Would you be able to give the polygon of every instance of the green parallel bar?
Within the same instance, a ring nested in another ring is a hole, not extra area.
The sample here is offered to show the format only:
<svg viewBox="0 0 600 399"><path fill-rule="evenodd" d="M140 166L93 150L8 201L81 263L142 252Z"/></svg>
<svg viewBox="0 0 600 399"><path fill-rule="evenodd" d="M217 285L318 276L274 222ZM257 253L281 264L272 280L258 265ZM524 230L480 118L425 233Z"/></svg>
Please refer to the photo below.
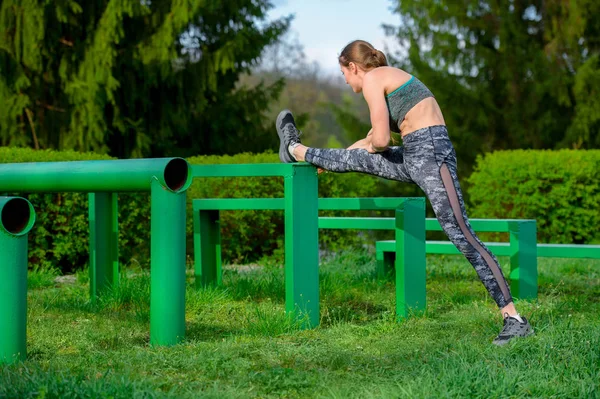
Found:
<svg viewBox="0 0 600 399"><path fill-rule="evenodd" d="M193 200L194 211L203 209L210 210L284 210L284 198L220 198L218 199L197 199ZM319 210L393 210L400 206L408 198L318 198L318 204ZM393 229L394 218L380 218L389 220L390 225L389 229Z"/></svg>
<svg viewBox="0 0 600 399"><path fill-rule="evenodd" d="M515 298L524 299L537 299L538 287L537 248L537 238L536 221L526 221L510 222L510 247L511 251L510 260L510 277L511 293Z"/></svg>
<svg viewBox="0 0 600 399"><path fill-rule="evenodd" d="M224 198L220 199L197 199L192 201L194 211L205 210L283 210L285 206L284 198L251 198L241 199Z"/></svg>
<svg viewBox="0 0 600 399"><path fill-rule="evenodd" d="M449 241L426 241L426 254L441 254L458 255L462 253L455 247L453 243ZM485 245L497 256L510 256L512 252L508 243L486 242ZM395 251L395 240L388 240L386 241L377 241L375 250L387 253Z"/></svg>
<svg viewBox="0 0 600 399"><path fill-rule="evenodd" d="M504 219L500 220L496 219L469 219L471 226L475 231L480 232L509 232L511 223L520 222L531 221L524 219ZM437 219L433 218L427 218L426 223L426 227L427 231L443 231Z"/></svg>
<svg viewBox="0 0 600 399"><path fill-rule="evenodd" d="M319 309L318 242L318 185L316 168L309 164L294 164L293 174L285 177L285 264L286 308L287 313L300 320L306 328L319 326L320 317Z"/></svg>
<svg viewBox="0 0 600 399"><path fill-rule="evenodd" d="M219 211L209 210L195 210L194 215L195 280L196 288L222 284L222 268L220 226Z"/></svg>
<svg viewBox="0 0 600 399"><path fill-rule="evenodd" d="M295 164L289 164L280 163L276 164L233 164L211 165L192 165L192 175L194 178L203 177L252 177L256 176L260 177L277 176L287 176L293 174L292 170Z"/></svg>
<svg viewBox="0 0 600 399"><path fill-rule="evenodd" d="M380 198L319 198L319 210L393 210L402 206L404 202L412 198L400 197L382 197ZM388 219L394 220L392 217Z"/></svg>
<svg viewBox="0 0 600 399"><path fill-rule="evenodd" d="M35 221L35 215L33 207L26 199L17 197L0 197L0 364L10 364L26 359L27 302L27 255L28 233L31 229Z"/></svg>
<svg viewBox="0 0 600 399"><path fill-rule="evenodd" d="M149 159L55 162L0 164L0 192L114 192L149 191L151 183L155 178L164 186L174 191L180 191L191 183L190 165L183 158L155 158Z"/></svg>
<svg viewBox="0 0 600 399"><path fill-rule="evenodd" d="M320 229L354 229L377 230L393 230L396 226L396 222L394 218L361 217L319 217L319 223L318 225Z"/></svg>
<svg viewBox="0 0 600 399"><path fill-rule="evenodd" d="M400 208L396 210L395 248L396 252L396 316L400 320L410 315L420 313L426 309L426 291L425 226L425 198L410 198L405 201Z"/></svg>
<svg viewBox="0 0 600 399"><path fill-rule="evenodd" d="M153 180L151 188L151 288L150 311L150 344L155 345L175 345L185 337L185 325L186 235L186 192L174 192L162 186L158 180Z"/></svg>
<svg viewBox="0 0 600 399"><path fill-rule="evenodd" d="M110 193L100 192L100 193L88 193L89 213L90 245L89 276L90 276L90 297L94 302L104 289L115 288L119 285L118 239L118 201L116 193Z"/></svg>
<svg viewBox="0 0 600 399"><path fill-rule="evenodd" d="M600 259L600 245L565 244L537 244L537 256L540 257L569 258L581 258Z"/></svg>

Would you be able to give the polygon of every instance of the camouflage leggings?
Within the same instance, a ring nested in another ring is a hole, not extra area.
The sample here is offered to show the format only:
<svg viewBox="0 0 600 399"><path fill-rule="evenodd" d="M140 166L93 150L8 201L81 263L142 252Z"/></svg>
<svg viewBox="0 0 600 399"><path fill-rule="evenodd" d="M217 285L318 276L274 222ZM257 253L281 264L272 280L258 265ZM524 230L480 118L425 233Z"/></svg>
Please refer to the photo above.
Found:
<svg viewBox="0 0 600 399"><path fill-rule="evenodd" d="M458 179L456 155L445 126L433 126L417 130L403 137L403 146L392 147L381 153L371 154L363 149L346 150L342 149L325 149L309 148L305 156L306 161L327 170L335 172L360 172L398 181L415 183L425 192L442 227L447 236L464 255L475 269L480 279L497 304L501 308L512 302L511 294L496 257L488 250L475 234L468 220Z"/></svg>

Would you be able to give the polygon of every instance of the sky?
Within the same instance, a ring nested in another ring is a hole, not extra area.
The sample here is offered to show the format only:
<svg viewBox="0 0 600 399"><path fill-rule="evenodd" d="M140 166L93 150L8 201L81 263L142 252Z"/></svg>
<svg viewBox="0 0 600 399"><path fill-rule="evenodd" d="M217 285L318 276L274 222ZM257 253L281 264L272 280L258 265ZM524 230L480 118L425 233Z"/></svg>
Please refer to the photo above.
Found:
<svg viewBox="0 0 600 399"><path fill-rule="evenodd" d="M397 49L396 40L385 36L382 24L399 26L399 16L391 11L392 1L388 0L273 0L274 7L269 13L269 18L273 19L292 14L296 15L291 24L291 32L304 47L304 52L309 62L316 61L327 74L340 72L337 57L345 45L356 39L366 40L385 53L386 45L393 51Z"/></svg>

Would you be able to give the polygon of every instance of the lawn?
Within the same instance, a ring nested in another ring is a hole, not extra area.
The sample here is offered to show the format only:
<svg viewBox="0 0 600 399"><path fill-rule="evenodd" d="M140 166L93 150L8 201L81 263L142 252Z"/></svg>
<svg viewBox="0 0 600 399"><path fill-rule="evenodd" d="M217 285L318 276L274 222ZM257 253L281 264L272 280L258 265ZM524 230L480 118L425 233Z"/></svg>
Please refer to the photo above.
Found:
<svg viewBox="0 0 600 399"><path fill-rule="evenodd" d="M499 348L490 343L502 326L501 316L468 263L459 256L428 256L428 308L426 314L397 323L394 314L394 283L374 280L374 254L366 252L351 252L321 260L321 324L317 329L303 330L285 316L283 270L275 261L225 269L223 287L195 291L189 273L186 310L187 336L183 343L170 348L149 346L149 274L142 270L128 270L120 287L93 305L88 300L87 278L84 271L71 281L57 283L53 272L40 270L30 273L28 301L28 361L13 366L0 366L0 398L151 397L204 398L356 398L531 397L584 398L600 397L600 260L539 259L540 293L538 301L518 301L517 308L532 322L536 335ZM500 258L504 268L508 270L508 259Z"/></svg>

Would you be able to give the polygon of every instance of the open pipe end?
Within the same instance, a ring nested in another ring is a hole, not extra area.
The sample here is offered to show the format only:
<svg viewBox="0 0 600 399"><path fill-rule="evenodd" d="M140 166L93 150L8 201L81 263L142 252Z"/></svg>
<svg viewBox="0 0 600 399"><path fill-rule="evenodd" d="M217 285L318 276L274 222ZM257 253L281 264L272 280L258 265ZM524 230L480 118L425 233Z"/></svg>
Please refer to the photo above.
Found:
<svg viewBox="0 0 600 399"><path fill-rule="evenodd" d="M182 191L188 188L191 182L191 178L190 167L187 161L181 158L174 158L167 163L164 173L164 180L167 187L174 192Z"/></svg>
<svg viewBox="0 0 600 399"><path fill-rule="evenodd" d="M9 234L16 235L26 234L32 226L34 221L33 211L30 202L23 198L16 197L8 199L5 203L0 214L0 222L2 226Z"/></svg>

